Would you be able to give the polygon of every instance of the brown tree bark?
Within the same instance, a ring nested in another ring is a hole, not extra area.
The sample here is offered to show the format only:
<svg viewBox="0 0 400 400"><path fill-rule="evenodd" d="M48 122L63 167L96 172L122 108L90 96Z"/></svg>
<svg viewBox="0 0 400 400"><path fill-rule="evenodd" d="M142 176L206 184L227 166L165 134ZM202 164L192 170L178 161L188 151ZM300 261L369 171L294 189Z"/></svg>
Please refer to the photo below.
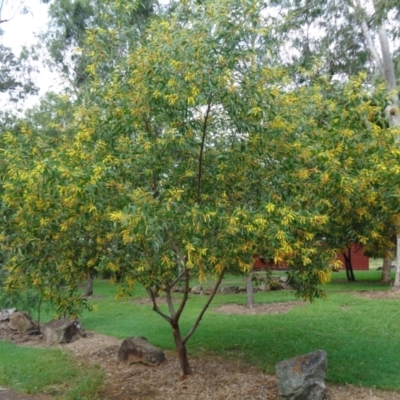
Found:
<svg viewBox="0 0 400 400"><path fill-rule="evenodd" d="M189 362L187 354L186 346L182 338L180 331L179 325L177 323L176 325L172 324L173 335L177 352L178 354L180 364L183 375L189 375L192 373Z"/></svg>
<svg viewBox="0 0 400 400"><path fill-rule="evenodd" d="M94 278L92 274L89 274L89 275L85 289L84 295L82 296L86 297L89 297L93 295L93 284Z"/></svg>

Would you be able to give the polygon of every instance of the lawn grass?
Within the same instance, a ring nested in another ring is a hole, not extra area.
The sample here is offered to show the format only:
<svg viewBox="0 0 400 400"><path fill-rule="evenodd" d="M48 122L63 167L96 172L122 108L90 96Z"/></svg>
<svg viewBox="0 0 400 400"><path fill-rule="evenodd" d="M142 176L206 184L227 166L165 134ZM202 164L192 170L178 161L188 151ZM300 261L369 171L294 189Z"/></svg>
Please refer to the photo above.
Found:
<svg viewBox="0 0 400 400"><path fill-rule="evenodd" d="M0 341L0 384L9 387L18 391L30 394L41 393L52 395L59 399L68 400L94 400L98 398L96 394L101 387L104 377L103 373L97 368L77 365L76 361L68 354L56 349L48 349L29 347L21 347L9 342L4 341Z"/></svg>
<svg viewBox="0 0 400 400"><path fill-rule="evenodd" d="M244 360L272 374L277 361L319 349L325 350L328 354L328 367L327 382L341 384L347 383L355 385L400 391L400 358L397 350L400 346L400 299L373 299L359 296L358 292L374 290L388 290L390 286L379 283L381 271L355 271L357 282L348 283L344 271L333 273L331 282L326 286L327 298L292 309L285 314L267 315L228 315L217 312L218 306L225 304L245 304L245 294L217 295L188 345L189 357L216 355L236 360ZM91 399L80 386L85 386L83 379L88 379L94 388L99 381L96 370L92 379L87 373L79 375L79 369L67 356L41 349L18 348L8 343L0 342L0 378L1 383L28 392L62 389L69 396L62 399ZM152 344L167 349L175 349L169 324L153 311L150 304L139 304L137 299L148 298L145 290L137 285L130 298L115 299L116 287L103 280L96 280L93 297L90 301L96 311L83 313L82 320L85 328L122 339L134 335L145 336ZM206 300L207 296L191 295L182 318L182 333L186 332L194 321ZM293 291L256 292L255 299L257 303L288 302L296 299ZM243 287L245 283L242 277L227 276L222 285L227 286L238 285ZM18 366L31 365L31 360L44 359L43 366L24 368ZM58 373L51 360L54 354L63 371ZM78 395L68 390L72 386L78 386ZM43 379L29 377L37 372ZM209 288L213 281L202 283ZM49 366L49 372L40 372ZM67 381L69 388L62 388ZM51 318L49 313L43 319ZM31 350L38 353L28 354Z"/></svg>
<svg viewBox="0 0 400 400"><path fill-rule="evenodd" d="M333 274L332 282L326 286L327 298L292 310L285 314L271 315L227 315L219 313L215 310L219 305L230 303L245 304L245 294L227 295L217 295L195 334L188 343L189 354L193 357L213 354L235 359L239 358L247 361L269 373L274 373L275 363L286 358L318 349L327 351L329 364L327 381L338 384L349 383L355 385L395 390L400 390L400 358L397 350L400 346L400 299L373 299L357 296L357 292L368 290L388 290L390 286L379 283L380 271L355 271L359 282L351 283L346 282L345 272L341 271ZM115 300L116 289L104 281L96 281L95 294L102 296L91 301L99 311L83 314L85 328L120 338L138 335L147 337L153 344L166 349L174 349L170 326L147 305L138 304L134 301L147 295L140 286L134 290L132 298ZM195 319L207 297L194 295L190 297L182 318L182 331L186 332ZM256 292L256 302L265 303L295 300L294 292L290 291ZM222 286L244 285L243 278L228 276Z"/></svg>

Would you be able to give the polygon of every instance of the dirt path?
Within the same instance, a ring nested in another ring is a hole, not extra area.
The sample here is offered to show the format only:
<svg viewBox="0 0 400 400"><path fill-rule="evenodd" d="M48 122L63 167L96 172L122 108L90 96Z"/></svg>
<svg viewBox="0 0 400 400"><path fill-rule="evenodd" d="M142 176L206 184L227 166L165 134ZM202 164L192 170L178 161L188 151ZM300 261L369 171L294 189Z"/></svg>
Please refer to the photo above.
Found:
<svg viewBox="0 0 400 400"><path fill-rule="evenodd" d="M8 388L2 387L0 387L0 400L52 400L48 397L43 395L29 395L16 392Z"/></svg>

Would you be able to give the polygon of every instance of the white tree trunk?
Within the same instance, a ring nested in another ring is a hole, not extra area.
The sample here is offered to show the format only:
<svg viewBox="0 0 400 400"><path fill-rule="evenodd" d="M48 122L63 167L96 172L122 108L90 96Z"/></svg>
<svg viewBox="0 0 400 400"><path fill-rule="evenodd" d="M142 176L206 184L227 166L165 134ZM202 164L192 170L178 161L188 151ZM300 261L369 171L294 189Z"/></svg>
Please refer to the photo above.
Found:
<svg viewBox="0 0 400 400"><path fill-rule="evenodd" d="M246 300L246 307L249 308L253 308L254 304L254 290L252 278L253 278L252 273L250 272L247 278L246 283L246 291L247 295Z"/></svg>
<svg viewBox="0 0 400 400"><path fill-rule="evenodd" d="M366 45L372 56L375 62L379 72L387 87L391 91L390 100L391 104L385 108L386 116L390 127L395 127L400 126L400 102L397 93L397 83L393 59L390 49L387 30L384 23L381 24L377 32L380 46L380 53L374 43L371 33L366 22L365 17L362 17L360 21L361 28L366 41ZM396 276L393 288L396 289L400 289L400 225L397 225L397 241L396 264ZM360 0L356 0L357 7L361 10L362 8Z"/></svg>
<svg viewBox="0 0 400 400"><path fill-rule="evenodd" d="M388 106L385 111L390 127L400 126L400 103L398 99L397 95L392 96L393 104ZM397 232L396 237L396 273L394 282L393 289L398 290L400 289L400 226L398 223L396 227ZM399 136L396 141L399 142Z"/></svg>
<svg viewBox="0 0 400 400"><path fill-rule="evenodd" d="M389 253L387 253L384 258L383 260L382 271L381 282L384 283L388 284L391 283L391 269L393 258L393 254Z"/></svg>
<svg viewBox="0 0 400 400"><path fill-rule="evenodd" d="M400 234L397 234L396 240L397 244L396 249L397 249L396 256L396 273L393 289L398 290L400 289L400 256L399 258L400 250Z"/></svg>

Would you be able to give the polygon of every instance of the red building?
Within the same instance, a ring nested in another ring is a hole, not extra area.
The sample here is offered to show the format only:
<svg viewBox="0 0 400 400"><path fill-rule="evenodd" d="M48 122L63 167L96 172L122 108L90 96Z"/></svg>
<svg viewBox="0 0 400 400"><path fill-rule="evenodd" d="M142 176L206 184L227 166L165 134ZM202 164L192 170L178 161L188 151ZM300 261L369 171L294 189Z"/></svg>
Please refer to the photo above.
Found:
<svg viewBox="0 0 400 400"><path fill-rule="evenodd" d="M351 256L350 257L353 270L369 270L369 258L364 255L364 250L363 246L357 245L352 245L350 251L350 255L346 249L346 254ZM268 268L273 269L285 269L287 265L283 262L276 264L272 261L268 261L255 255L253 257L253 270L259 270ZM343 265L342 269L345 269L345 262L344 257L340 252L337 256Z"/></svg>
<svg viewBox="0 0 400 400"><path fill-rule="evenodd" d="M346 250L346 254L351 256L350 257L351 263L353 270L369 270L369 259L368 257L364 255L364 248L363 246L352 244L350 251L350 255L348 251L349 250ZM345 262L344 257L342 254L338 254L338 258L343 264L343 270L345 267Z"/></svg>

